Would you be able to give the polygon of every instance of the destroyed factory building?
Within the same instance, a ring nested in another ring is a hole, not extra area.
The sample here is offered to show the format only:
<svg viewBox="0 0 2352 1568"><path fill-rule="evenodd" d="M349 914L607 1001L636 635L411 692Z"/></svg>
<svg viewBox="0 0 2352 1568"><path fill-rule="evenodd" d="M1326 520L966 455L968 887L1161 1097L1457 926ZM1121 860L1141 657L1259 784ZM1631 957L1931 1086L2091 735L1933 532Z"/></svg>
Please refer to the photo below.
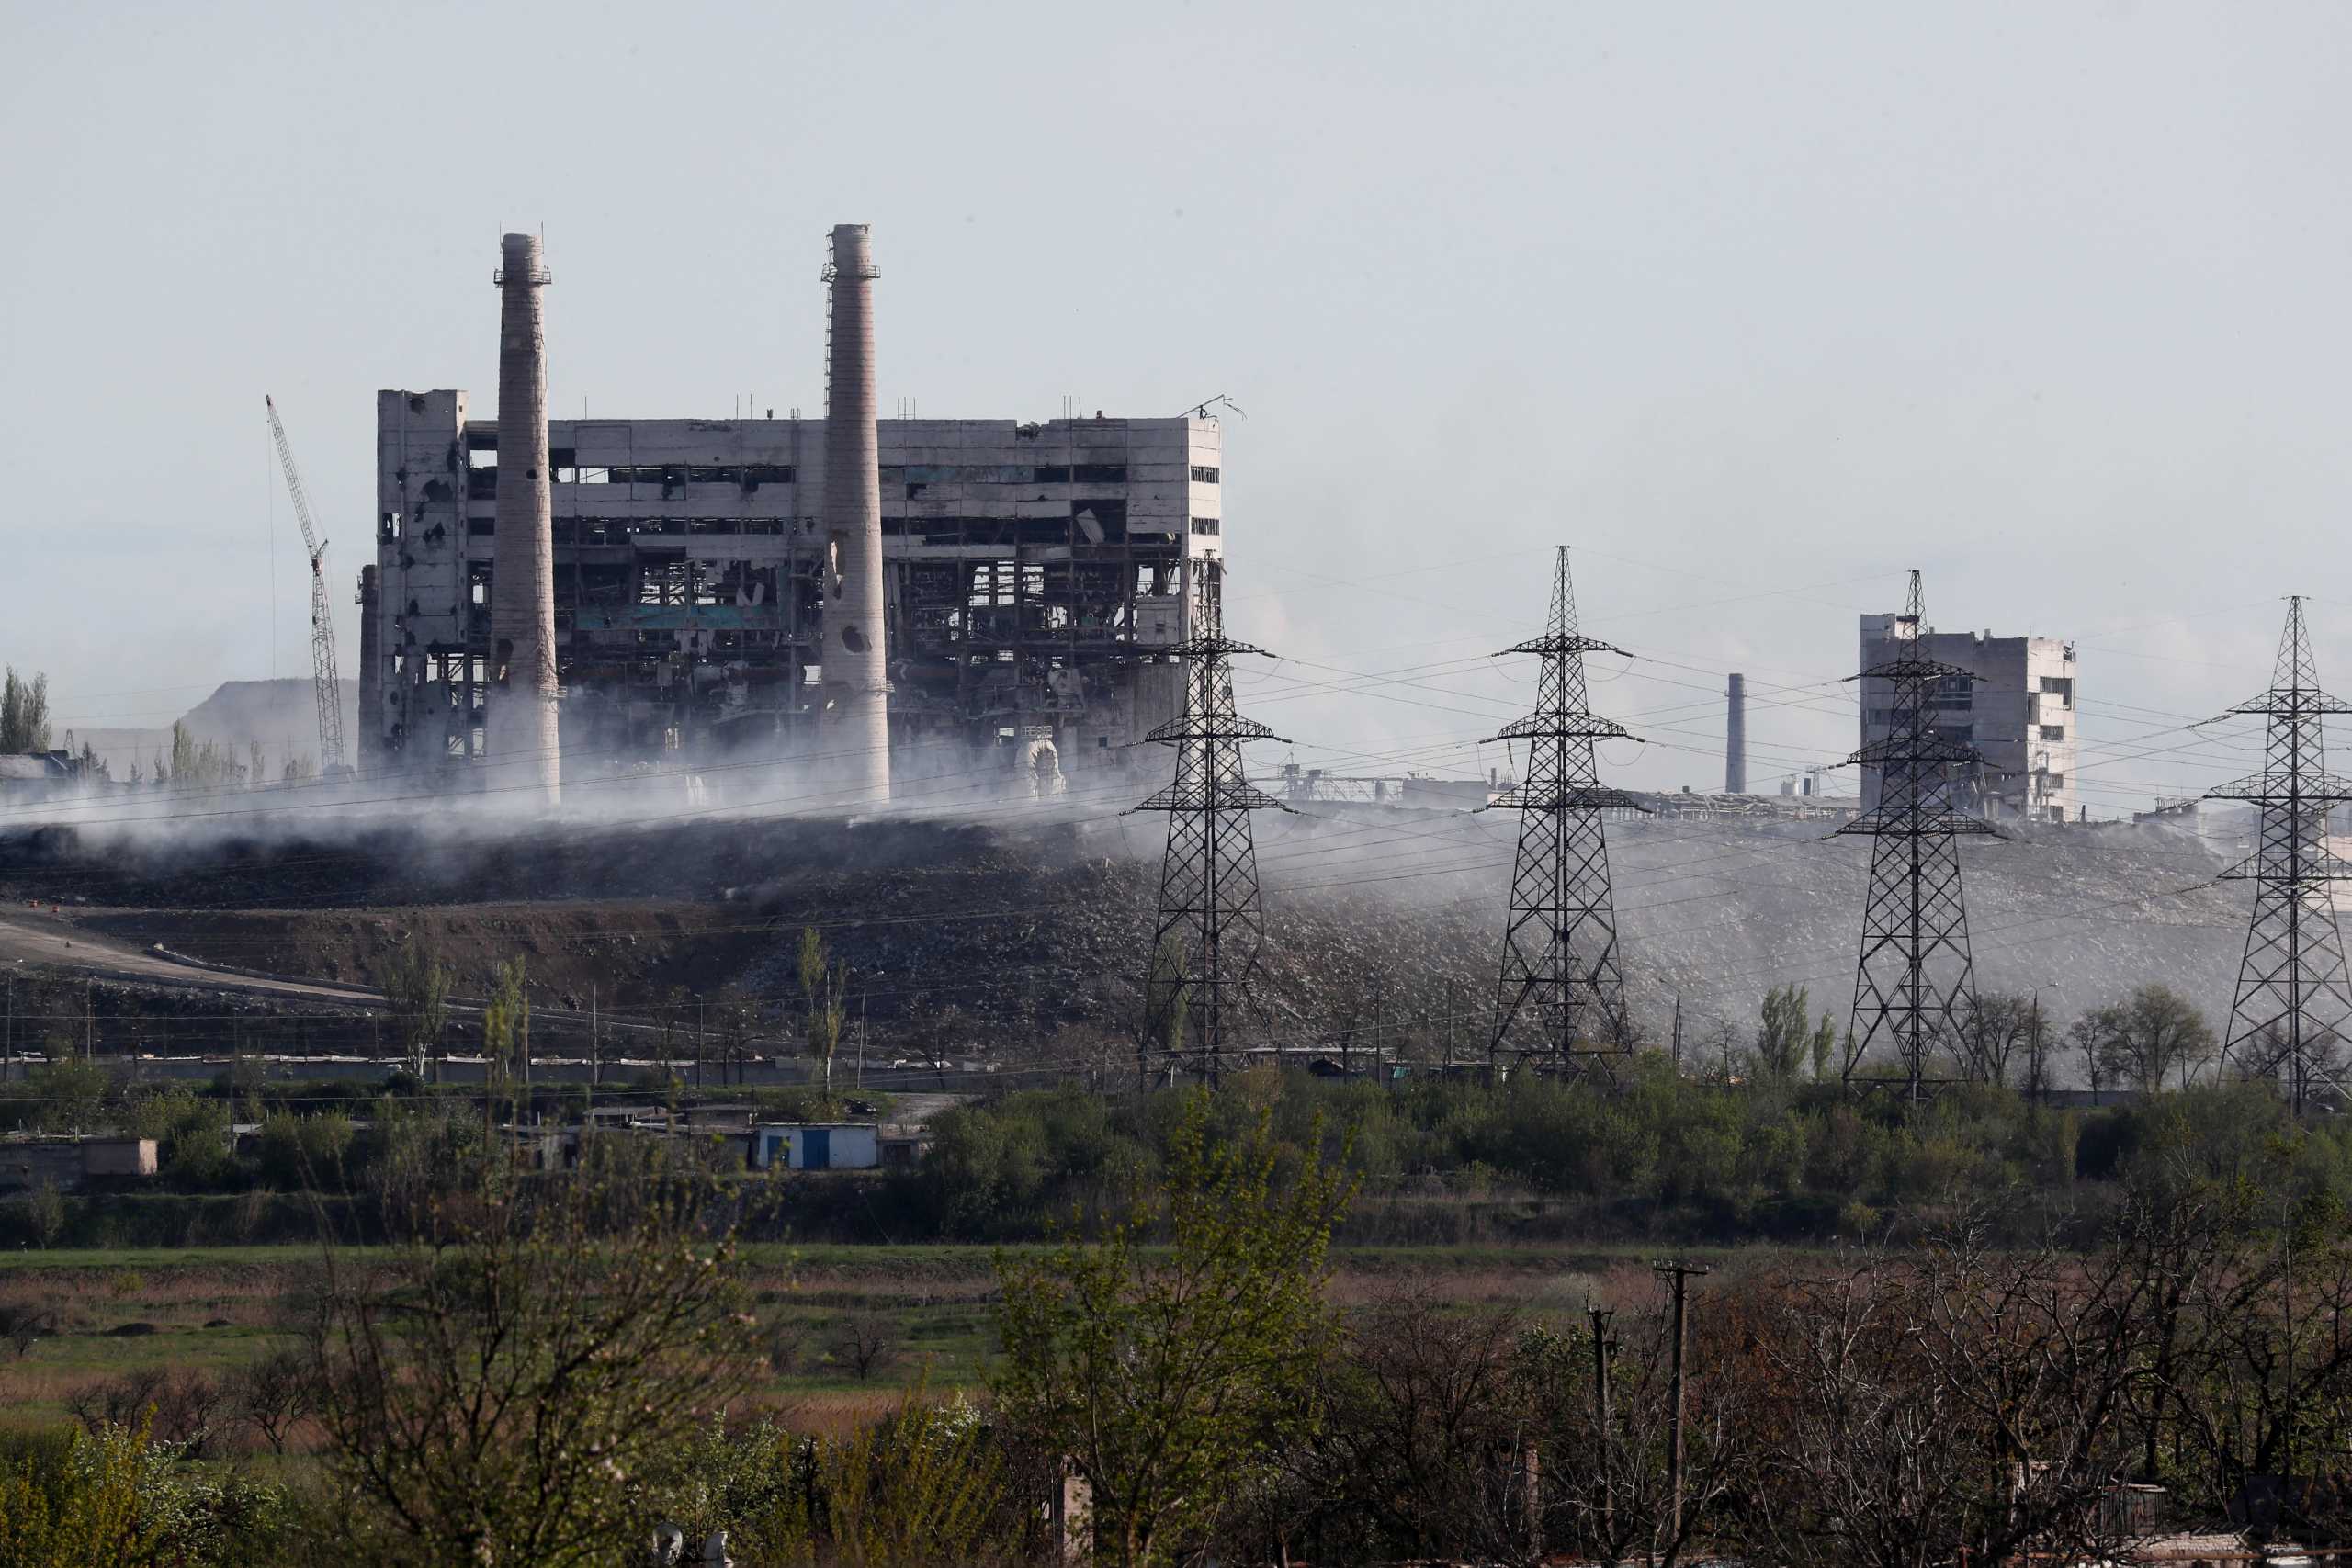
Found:
<svg viewBox="0 0 2352 1568"><path fill-rule="evenodd" d="M817 762L842 806L888 803L896 779L936 780L944 788L1056 793L1074 773L1128 768L1136 741L1182 705L1183 671L1168 652L1187 637L1194 605L1213 603L1221 558L1221 430L1215 419L878 420L873 251L867 225L838 224L831 233L826 419L548 419L548 266L536 236L505 235L500 263L500 407L477 412L461 390L379 392L377 561L361 572L360 765L439 774L558 804L562 777L672 760Z"/></svg>
<svg viewBox="0 0 2352 1568"><path fill-rule="evenodd" d="M911 776L974 770L973 747L1003 751L1007 770L1067 773L1127 762L1126 744L1176 711L1182 672L1149 655L1185 635L1185 591L1199 563L1220 557L1220 428L1213 419L1092 419L1033 423L977 420L879 421L889 725L895 769ZM799 419L603 419L550 421L555 639L565 769L676 753L777 755L814 734L822 700L824 421ZM474 417L463 390L379 393L379 538L361 701L364 758L389 767L483 754L500 451L496 420Z"/></svg>

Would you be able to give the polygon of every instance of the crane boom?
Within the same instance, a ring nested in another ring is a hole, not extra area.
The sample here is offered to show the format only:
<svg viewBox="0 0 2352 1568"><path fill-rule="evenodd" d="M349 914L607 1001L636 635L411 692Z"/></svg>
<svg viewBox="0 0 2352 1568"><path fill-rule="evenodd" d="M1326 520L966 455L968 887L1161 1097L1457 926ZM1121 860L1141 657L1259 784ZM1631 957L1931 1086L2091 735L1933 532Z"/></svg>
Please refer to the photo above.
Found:
<svg viewBox="0 0 2352 1568"><path fill-rule="evenodd" d="M315 530L305 489L273 400L265 395L267 418L309 557L311 578L311 614L314 690L320 729L320 762L322 777L334 778L345 772L344 729L338 673L322 563L325 545Z"/></svg>

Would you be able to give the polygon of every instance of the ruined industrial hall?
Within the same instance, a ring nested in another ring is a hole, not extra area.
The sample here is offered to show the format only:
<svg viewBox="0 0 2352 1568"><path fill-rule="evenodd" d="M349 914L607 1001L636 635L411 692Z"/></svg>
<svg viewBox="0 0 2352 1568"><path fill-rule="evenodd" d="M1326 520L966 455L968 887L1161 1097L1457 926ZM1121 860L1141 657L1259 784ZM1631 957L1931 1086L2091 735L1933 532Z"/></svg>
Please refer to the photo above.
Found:
<svg viewBox="0 0 2352 1568"><path fill-rule="evenodd" d="M533 254L502 269L502 287L528 289L525 313L507 316L500 410L480 411L463 389L379 392L377 564L361 575L360 766L444 769L453 788L502 750L545 750L544 741L501 746L493 713L527 675L500 608L502 571L525 600L514 623L530 641L532 599L551 610L552 694L561 771L570 777L679 760L814 758L842 750L842 712L882 688L889 775L965 780L980 791L1052 792L1086 772L1142 765L1134 743L1182 704L1182 671L1156 652L1180 643L1222 557L1221 426L1204 412L1173 418L1082 417L1044 421L875 418L870 264L832 285L827 417L531 419L545 404L545 355L510 378L506 348L544 344L536 299L550 277ZM848 621L878 543L880 649ZM544 515L545 544L501 537L532 530ZM829 463L854 476L829 498ZM879 676L849 670L880 652Z"/></svg>

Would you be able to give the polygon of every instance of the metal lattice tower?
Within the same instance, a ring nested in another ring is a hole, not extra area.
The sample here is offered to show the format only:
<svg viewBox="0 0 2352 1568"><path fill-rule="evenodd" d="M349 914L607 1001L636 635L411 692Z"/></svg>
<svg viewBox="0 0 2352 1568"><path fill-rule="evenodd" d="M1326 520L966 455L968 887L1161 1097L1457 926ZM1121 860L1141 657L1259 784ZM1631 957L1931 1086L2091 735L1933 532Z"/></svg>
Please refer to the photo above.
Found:
<svg viewBox="0 0 2352 1568"><path fill-rule="evenodd" d="M1973 672L1926 658L1922 578L1913 570L1905 612L1892 623L1896 657L1858 673L1866 706L1883 693L1891 714L1887 733L1847 759L1878 773L1877 804L1837 832L1874 839L1843 1078L1852 1084L1857 1064L1880 1044L1892 1044L1904 1072L1899 1085L1915 1101L1920 1093L1927 1058L1939 1041L1951 1038L1974 1003L1973 969L1956 840L1964 835L1994 835L1992 826L1955 805L1956 770L1982 762L1974 747L1939 734L1934 722L1944 695L1965 694Z"/></svg>
<svg viewBox="0 0 2352 1568"><path fill-rule="evenodd" d="M1623 726L1590 714L1583 655L1624 650L1579 635L1566 547L1559 547L1546 633L1496 655L1535 654L1541 659L1535 710L1491 739L1527 742L1527 766L1521 783L1492 804L1521 814L1501 962L1496 1022L1489 1044L1490 1070L1508 1051L1519 1058L1540 1056L1563 1072L1578 1056L1624 1053L1631 1047L1602 812L1611 807L1641 809L1628 794L1599 785L1594 749L1601 739L1634 739Z"/></svg>
<svg viewBox="0 0 2352 1568"><path fill-rule="evenodd" d="M2319 689L2301 596L2291 597L2269 692L2220 716L2261 716L2267 721L2263 771L2210 792L2204 798L2246 802L2259 810L2259 835L2255 853L2222 875L2256 883L2256 898L2222 1056L2224 1071L2233 1060L2245 1076L2276 1077L2299 1111L2307 1104L2314 1076L2324 1075L2352 1016L2352 982L2348 982L2332 885L2352 874L2328 846L2327 829L2331 807L2352 797L2352 784L2325 772L2322 716L2352 712L2351 706Z"/></svg>
<svg viewBox="0 0 2352 1568"><path fill-rule="evenodd" d="M1145 998L1139 1055L1145 1066L1156 1049L1170 1071L1186 1064L1204 1080L1215 1085L1234 1049L1239 1024L1250 1007L1250 983L1264 933L1250 812L1285 808L1278 799L1249 784L1241 747L1250 740L1279 739L1265 725L1236 716L1230 660L1235 655L1263 655L1265 650L1224 637L1221 622L1221 567L1198 560L1187 638L1164 651L1185 665L1185 694L1179 716L1152 729L1145 739L1176 750L1174 782L1134 809L1168 813L1170 823Z"/></svg>

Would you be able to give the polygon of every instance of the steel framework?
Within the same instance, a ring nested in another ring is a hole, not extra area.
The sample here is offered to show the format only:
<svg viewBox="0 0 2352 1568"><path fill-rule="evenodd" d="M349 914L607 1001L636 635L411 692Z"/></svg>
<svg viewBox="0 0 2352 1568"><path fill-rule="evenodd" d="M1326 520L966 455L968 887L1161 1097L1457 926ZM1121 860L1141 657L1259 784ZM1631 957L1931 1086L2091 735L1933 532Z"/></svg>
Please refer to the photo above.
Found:
<svg viewBox="0 0 2352 1568"><path fill-rule="evenodd" d="M1236 715L1230 660L1237 655L1264 655L1263 649L1225 637L1221 623L1221 568L1199 562L1187 637L1164 651L1185 664L1185 694L1181 714L1148 733L1146 739L1175 749L1174 781L1133 809L1168 814L1170 821L1138 1045L1139 1069L1148 1074L1155 1048L1170 1072L1188 1065L1201 1079L1215 1085L1233 1050L1238 1023L1253 1009L1250 985L1264 932L1250 813L1262 809L1286 809L1278 799L1249 784L1241 750L1248 741L1281 739L1264 725Z"/></svg>
<svg viewBox="0 0 2352 1568"><path fill-rule="evenodd" d="M2205 798L2245 802L2259 809L2259 832L2255 853L2222 875L2256 884L2256 897L2222 1058L2224 1072L2234 1060L2243 1076L2277 1077L2297 1111L2309 1100L2314 1077L2328 1076L2352 1011L2352 982L2348 980L2331 884L2352 876L2352 869L2332 852L2326 833L2331 808L2352 797L2352 786L2325 770L2322 716L2352 712L2352 707L2319 688L2301 596L2290 597L2270 691L2219 716L2260 716L2267 721L2263 771L2209 792Z"/></svg>
<svg viewBox="0 0 2352 1568"><path fill-rule="evenodd" d="M309 558L311 580L311 643L313 657L314 697L321 735L321 777L333 780L345 773L345 733L340 697L340 682L322 563L326 543L319 537L310 510L306 490L272 399L264 398L268 423Z"/></svg>
<svg viewBox="0 0 2352 1568"><path fill-rule="evenodd" d="M1508 1052L1520 1061L1537 1056L1564 1072L1577 1057L1625 1053L1632 1047L1602 813L1610 807L1641 809L1631 795L1599 784L1594 748L1603 739L1634 739L1623 726L1590 714L1583 655L1624 650L1579 634L1566 547L1558 547L1546 632L1496 655L1533 654L1541 659L1535 710L1500 730L1493 740L1525 740L1529 751L1523 778L1491 806L1521 813L1501 961L1497 1011L1487 1054L1491 1071Z"/></svg>
<svg viewBox="0 0 2352 1568"><path fill-rule="evenodd" d="M1939 1041L1951 1041L1974 1006L1973 969L1956 840L1966 835L1995 835L1991 826L1955 805L1956 771L1982 762L1973 746L1939 732L1935 718L1944 705L1967 694L1973 672L1926 658L1923 590L1919 572L1913 570L1905 614L1893 618L1896 657L1856 674L1866 705L1884 695L1891 715L1887 733L1846 759L1878 774L1877 804L1833 834L1874 840L1842 1078L1846 1083L1886 1083L1886 1079L1857 1079L1855 1068L1876 1046L1891 1043L1903 1069L1897 1086L1914 1101L1920 1097L1928 1057Z"/></svg>

